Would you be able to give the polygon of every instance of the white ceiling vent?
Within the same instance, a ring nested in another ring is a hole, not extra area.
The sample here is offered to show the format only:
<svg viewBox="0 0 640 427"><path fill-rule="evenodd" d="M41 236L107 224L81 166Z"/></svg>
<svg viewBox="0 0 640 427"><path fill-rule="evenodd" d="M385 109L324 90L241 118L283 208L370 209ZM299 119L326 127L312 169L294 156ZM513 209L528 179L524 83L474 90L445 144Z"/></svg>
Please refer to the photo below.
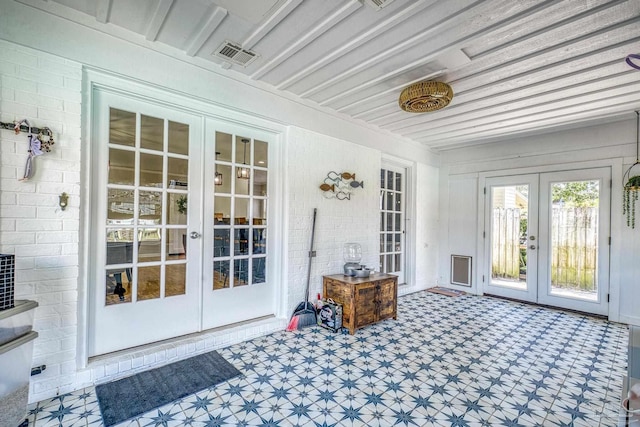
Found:
<svg viewBox="0 0 640 427"><path fill-rule="evenodd" d="M246 67L258 57L257 53L244 49L237 43L226 41L214 52L214 55L232 63Z"/></svg>
<svg viewBox="0 0 640 427"><path fill-rule="evenodd" d="M379 10L383 8L394 1L395 0L364 0L364 3L369 6L376 10Z"/></svg>

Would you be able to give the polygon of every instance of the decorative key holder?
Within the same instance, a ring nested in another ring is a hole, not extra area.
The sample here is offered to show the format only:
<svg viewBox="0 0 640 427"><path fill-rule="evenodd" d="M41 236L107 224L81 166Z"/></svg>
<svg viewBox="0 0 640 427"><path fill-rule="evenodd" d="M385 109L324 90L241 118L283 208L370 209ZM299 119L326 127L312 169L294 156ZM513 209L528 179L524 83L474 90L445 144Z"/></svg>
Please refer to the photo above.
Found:
<svg viewBox="0 0 640 427"><path fill-rule="evenodd" d="M55 142L52 131L48 127L38 128L32 127L26 118L21 121L14 123L0 123L0 128L5 129L13 129L16 135L22 132L28 132L28 155L23 176L20 180L28 180L33 177L35 170L34 158L52 150L50 149Z"/></svg>

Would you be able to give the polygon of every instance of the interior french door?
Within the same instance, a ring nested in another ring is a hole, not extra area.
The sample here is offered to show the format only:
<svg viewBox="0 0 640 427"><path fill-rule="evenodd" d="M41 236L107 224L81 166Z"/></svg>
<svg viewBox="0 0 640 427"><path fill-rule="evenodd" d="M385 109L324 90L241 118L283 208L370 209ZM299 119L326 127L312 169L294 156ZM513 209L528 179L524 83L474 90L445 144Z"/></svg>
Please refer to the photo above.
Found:
<svg viewBox="0 0 640 427"><path fill-rule="evenodd" d="M274 253L274 242L267 233L271 226L273 185L268 169L275 164L273 134L204 118L200 116L97 89L94 93L94 128L92 166L94 179L91 204L91 228L94 232L91 265L89 355L94 356L252 319L275 313L274 270L270 255Z"/></svg>
<svg viewBox="0 0 640 427"><path fill-rule="evenodd" d="M488 255L485 270L484 292L536 303L604 315L608 314L610 202L610 168L591 169L491 178L486 180L485 227L485 251Z"/></svg>
<svg viewBox="0 0 640 427"><path fill-rule="evenodd" d="M406 192L406 174L404 168L385 164L381 169L380 176L380 185L381 189L380 200L380 272L397 275L399 284L405 284L406 236L405 230Z"/></svg>

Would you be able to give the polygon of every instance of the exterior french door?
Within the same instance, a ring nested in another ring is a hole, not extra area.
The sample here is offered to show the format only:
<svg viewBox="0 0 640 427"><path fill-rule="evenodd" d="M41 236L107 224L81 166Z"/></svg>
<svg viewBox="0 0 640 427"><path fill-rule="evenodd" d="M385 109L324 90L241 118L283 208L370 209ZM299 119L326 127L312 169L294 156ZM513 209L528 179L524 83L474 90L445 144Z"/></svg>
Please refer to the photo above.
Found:
<svg viewBox="0 0 640 427"><path fill-rule="evenodd" d="M275 308L275 297L272 260L271 254L275 251L274 240L268 232L269 226L274 217L271 196L274 192L269 170L274 162L272 135L207 119L204 175L205 179L205 209L204 239L206 243L203 250L203 324L205 329L211 328L274 314Z"/></svg>
<svg viewBox="0 0 640 427"><path fill-rule="evenodd" d="M379 268L381 272L397 275L399 284L404 284L406 280L405 275L406 271L405 264L406 255L405 242L406 178L405 169L387 165L381 169L380 176L380 264Z"/></svg>
<svg viewBox="0 0 640 427"><path fill-rule="evenodd" d="M548 305L604 315L608 314L608 303L610 187L610 168L598 168L505 177L486 179L485 244L488 262L485 271L485 293L493 294Z"/></svg>
<svg viewBox="0 0 640 427"><path fill-rule="evenodd" d="M184 112L96 89L92 166L93 172L91 228L95 231L91 266L89 355L94 356L268 315L275 314L274 270L270 256L274 251L273 239L269 239L270 220L274 218L269 201L273 193L269 168L275 164L273 134L249 128L235 127Z"/></svg>
<svg viewBox="0 0 640 427"><path fill-rule="evenodd" d="M201 145L201 126L198 117L101 91L95 91L95 130L92 166L95 172L91 219L95 242L95 255L91 269L93 278L89 354L93 356L197 331L200 325L198 305L200 298L198 246L185 236L200 229L198 197L192 197L201 186L200 163L193 160Z"/></svg>

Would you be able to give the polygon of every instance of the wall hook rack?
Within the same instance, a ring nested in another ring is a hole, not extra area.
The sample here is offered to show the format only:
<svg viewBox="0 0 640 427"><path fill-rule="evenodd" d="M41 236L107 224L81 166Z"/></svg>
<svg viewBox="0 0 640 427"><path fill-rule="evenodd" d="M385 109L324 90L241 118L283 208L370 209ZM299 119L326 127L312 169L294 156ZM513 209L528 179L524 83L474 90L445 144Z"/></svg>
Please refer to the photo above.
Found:
<svg viewBox="0 0 640 427"><path fill-rule="evenodd" d="M22 124L26 121L23 121L19 123L11 122L0 122L0 129L13 130L17 134L20 132L42 134L51 136L52 132L50 128L46 127L39 128L37 127L31 127L27 124Z"/></svg>
<svg viewBox="0 0 640 427"><path fill-rule="evenodd" d="M29 132L28 139L29 143L28 150L28 155L25 167L24 176L19 180L27 180L33 177L34 171L34 165L33 160L35 157L51 151L51 146L54 145L54 140L53 133L50 128L46 127L38 128L31 126L27 119L24 119L19 122L8 123L0 122L0 129L12 129L16 135L22 132Z"/></svg>

